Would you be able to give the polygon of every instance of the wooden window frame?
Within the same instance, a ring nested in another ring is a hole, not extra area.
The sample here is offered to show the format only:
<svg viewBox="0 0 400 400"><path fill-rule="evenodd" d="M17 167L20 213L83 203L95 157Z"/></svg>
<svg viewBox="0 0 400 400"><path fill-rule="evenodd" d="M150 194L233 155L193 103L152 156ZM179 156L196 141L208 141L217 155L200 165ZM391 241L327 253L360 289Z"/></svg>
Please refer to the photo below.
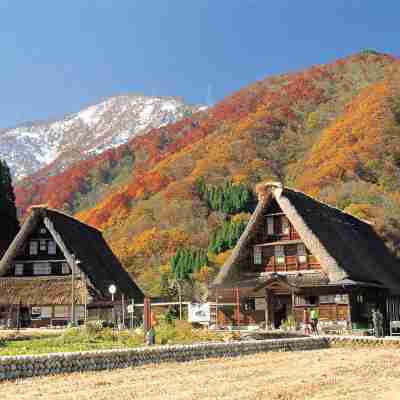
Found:
<svg viewBox="0 0 400 400"><path fill-rule="evenodd" d="M50 255L56 255L57 253L57 245L55 241L53 240L49 240L47 248L49 256Z"/></svg>
<svg viewBox="0 0 400 400"><path fill-rule="evenodd" d="M63 275L67 275L71 273L71 269L68 263L67 262L63 262L61 265L61 274Z"/></svg>
<svg viewBox="0 0 400 400"><path fill-rule="evenodd" d="M29 244L29 255L38 255L39 248L39 244L38 241L32 240L31 240Z"/></svg>
<svg viewBox="0 0 400 400"><path fill-rule="evenodd" d="M42 251L47 251L47 243L46 239L40 239L39 242L39 250Z"/></svg>
<svg viewBox="0 0 400 400"><path fill-rule="evenodd" d="M51 275L52 273L52 268L50 263L48 262L37 262L33 263L33 274L34 276L41 275Z"/></svg>
<svg viewBox="0 0 400 400"><path fill-rule="evenodd" d="M285 249L283 245L275 245L274 248L275 264L278 265L284 265L286 260L285 259Z"/></svg>
<svg viewBox="0 0 400 400"><path fill-rule="evenodd" d="M274 220L274 216L267 216L267 234L270 235L274 235L274 229L275 225Z"/></svg>
<svg viewBox="0 0 400 400"><path fill-rule="evenodd" d="M253 261L255 265L261 265L262 263L262 248L259 246L254 246L253 251Z"/></svg>
<svg viewBox="0 0 400 400"><path fill-rule="evenodd" d="M298 243L297 246L297 252L298 260L299 264L306 264L308 261L307 251L305 246L304 243Z"/></svg>
<svg viewBox="0 0 400 400"><path fill-rule="evenodd" d="M69 319L70 317L70 311L71 311L69 306L61 305L58 305L54 306L54 318L57 319L63 320L65 319ZM62 308L62 313L61 311Z"/></svg>
<svg viewBox="0 0 400 400"><path fill-rule="evenodd" d="M290 234L290 223L287 217L286 216L282 216L281 219L281 232L280 234L289 236Z"/></svg>
<svg viewBox="0 0 400 400"><path fill-rule="evenodd" d="M16 263L14 267L14 275L17 276L23 276L24 274L24 264L20 263ZM17 272L18 270L18 274Z"/></svg>

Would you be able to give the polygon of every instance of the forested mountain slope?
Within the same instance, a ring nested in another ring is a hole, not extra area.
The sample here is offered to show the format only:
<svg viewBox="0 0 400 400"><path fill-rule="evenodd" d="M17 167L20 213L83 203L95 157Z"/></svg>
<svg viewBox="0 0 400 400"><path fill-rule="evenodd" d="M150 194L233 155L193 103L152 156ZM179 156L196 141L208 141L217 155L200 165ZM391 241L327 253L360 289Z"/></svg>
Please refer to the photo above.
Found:
<svg viewBox="0 0 400 400"><path fill-rule="evenodd" d="M189 272L198 281L210 280L245 225L254 203L250 190L257 182L267 179L281 180L287 185L301 189L330 203L371 221L392 247L396 247L400 239L400 139L400 61L394 57L370 51L365 51L333 63L314 67L300 72L271 77L244 88L207 110L134 139L126 145L108 151L91 160L76 164L59 175L48 177L43 173L25 180L17 188L18 205L25 207L32 203L45 203L77 213L78 217L104 230L106 236L128 270L149 290L156 294L165 289L165 281L181 264L190 265ZM178 249L187 249L177 259L171 259ZM203 255L208 250L208 261Z"/></svg>

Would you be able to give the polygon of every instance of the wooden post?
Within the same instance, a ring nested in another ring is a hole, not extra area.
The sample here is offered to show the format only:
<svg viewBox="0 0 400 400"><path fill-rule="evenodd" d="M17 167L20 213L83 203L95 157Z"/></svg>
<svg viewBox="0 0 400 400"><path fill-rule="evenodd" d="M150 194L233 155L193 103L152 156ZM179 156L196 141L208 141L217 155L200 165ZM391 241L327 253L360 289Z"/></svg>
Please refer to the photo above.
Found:
<svg viewBox="0 0 400 400"><path fill-rule="evenodd" d="M71 277L71 318L70 316L71 324L74 325L75 323L75 301L74 297L75 293L75 275L76 263L76 259L74 254L72 254L72 259L71 272L72 270Z"/></svg>
<svg viewBox="0 0 400 400"><path fill-rule="evenodd" d="M134 299L132 299L131 302L132 312L130 313L131 315L131 329L135 328L134 327Z"/></svg>
<svg viewBox="0 0 400 400"><path fill-rule="evenodd" d="M145 335L151 327L151 303L150 298L146 297L144 299L144 308L143 315L144 327Z"/></svg>
<svg viewBox="0 0 400 400"><path fill-rule="evenodd" d="M348 298L348 322L349 326L348 327L350 331L353 329L352 326L352 320L351 303L351 293L349 293L347 294Z"/></svg>
<svg viewBox="0 0 400 400"><path fill-rule="evenodd" d="M240 326L240 295L239 288L237 288L235 289L236 305L236 323L239 328Z"/></svg>
<svg viewBox="0 0 400 400"><path fill-rule="evenodd" d="M291 291L291 296L292 304L291 311L293 319L296 321L295 314L295 299L294 288L292 288Z"/></svg>
<svg viewBox="0 0 400 400"><path fill-rule="evenodd" d="M17 331L19 331L21 322L20 323L21 315L20 311L21 309L21 300L20 298L18 303L17 318Z"/></svg>
<svg viewBox="0 0 400 400"><path fill-rule="evenodd" d="M125 300L123 292L122 294L122 327L124 330L125 326Z"/></svg>
<svg viewBox="0 0 400 400"><path fill-rule="evenodd" d="M84 313L84 322L86 326L88 315L87 307L88 299L87 281L86 275L85 277L84 275L84 280L85 290L86 288L85 293L86 293L85 296Z"/></svg>
<svg viewBox="0 0 400 400"><path fill-rule="evenodd" d="M215 305L216 319L215 326L217 330L219 325L218 322L218 289L216 289L216 296Z"/></svg>
<svg viewBox="0 0 400 400"><path fill-rule="evenodd" d="M265 292L265 326L266 330L269 330L269 323L270 325L269 316L269 291L266 287Z"/></svg>
<svg viewBox="0 0 400 400"><path fill-rule="evenodd" d="M178 280L177 282L178 288L179 305L179 319L182 320L182 294L181 281Z"/></svg>

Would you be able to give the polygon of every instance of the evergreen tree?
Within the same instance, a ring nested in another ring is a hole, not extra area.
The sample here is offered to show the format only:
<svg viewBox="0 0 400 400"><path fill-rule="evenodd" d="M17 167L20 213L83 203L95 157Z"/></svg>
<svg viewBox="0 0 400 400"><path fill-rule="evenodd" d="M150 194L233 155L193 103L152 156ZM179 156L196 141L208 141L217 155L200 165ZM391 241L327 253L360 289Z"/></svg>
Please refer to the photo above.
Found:
<svg viewBox="0 0 400 400"><path fill-rule="evenodd" d="M246 224L242 221L240 222L226 221L214 234L212 238L211 242L209 246L209 251L215 254L218 254L234 247L242 234L246 228Z"/></svg>
<svg viewBox="0 0 400 400"><path fill-rule="evenodd" d="M191 278L191 274L200 270L201 267L208 264L207 252L203 249L193 249L181 248L176 251L174 257L173 255L170 262L171 266L171 269L176 279L182 281L189 281Z"/></svg>
<svg viewBox="0 0 400 400"><path fill-rule="evenodd" d="M11 174L8 166L5 161L0 160L0 219L2 228L0 232L0 257L4 253L11 242L17 233L19 228L19 225L17 217L17 211L15 203L15 196L12 184Z"/></svg>
<svg viewBox="0 0 400 400"><path fill-rule="evenodd" d="M222 212L228 215L233 215L242 212L253 212L256 204L256 201L254 196L250 189L241 184L234 184L228 182L221 186L207 185L201 177L196 183L197 192L200 198L207 203L207 205L210 209Z"/></svg>

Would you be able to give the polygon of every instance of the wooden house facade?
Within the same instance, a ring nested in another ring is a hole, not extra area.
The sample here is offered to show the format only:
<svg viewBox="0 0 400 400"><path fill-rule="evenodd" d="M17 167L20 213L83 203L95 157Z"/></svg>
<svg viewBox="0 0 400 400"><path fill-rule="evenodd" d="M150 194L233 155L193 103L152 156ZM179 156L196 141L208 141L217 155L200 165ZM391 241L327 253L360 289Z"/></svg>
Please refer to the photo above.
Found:
<svg viewBox="0 0 400 400"><path fill-rule="evenodd" d="M100 231L77 220L63 213L43 207L32 207L29 215L0 261L0 325L45 326L64 325L74 318L78 323L86 319L109 319L112 306L108 289L112 283L116 286L115 300L119 301L123 296L126 301L133 299L137 302L143 302L144 294L124 269L107 244Z"/></svg>
<svg viewBox="0 0 400 400"><path fill-rule="evenodd" d="M257 186L259 203L230 257L223 266L210 289L210 301L226 305L217 311L217 325L243 324L248 325L265 323L267 327L278 327L291 316L299 328L302 324L305 309L319 308L321 325L338 325L344 328L366 328L370 325L372 309L380 309L386 320L393 319L393 313L388 307L388 299L395 299L400 291L400 265L388 250L371 225L339 210L322 203L300 192L286 188L278 183L266 183Z"/></svg>

